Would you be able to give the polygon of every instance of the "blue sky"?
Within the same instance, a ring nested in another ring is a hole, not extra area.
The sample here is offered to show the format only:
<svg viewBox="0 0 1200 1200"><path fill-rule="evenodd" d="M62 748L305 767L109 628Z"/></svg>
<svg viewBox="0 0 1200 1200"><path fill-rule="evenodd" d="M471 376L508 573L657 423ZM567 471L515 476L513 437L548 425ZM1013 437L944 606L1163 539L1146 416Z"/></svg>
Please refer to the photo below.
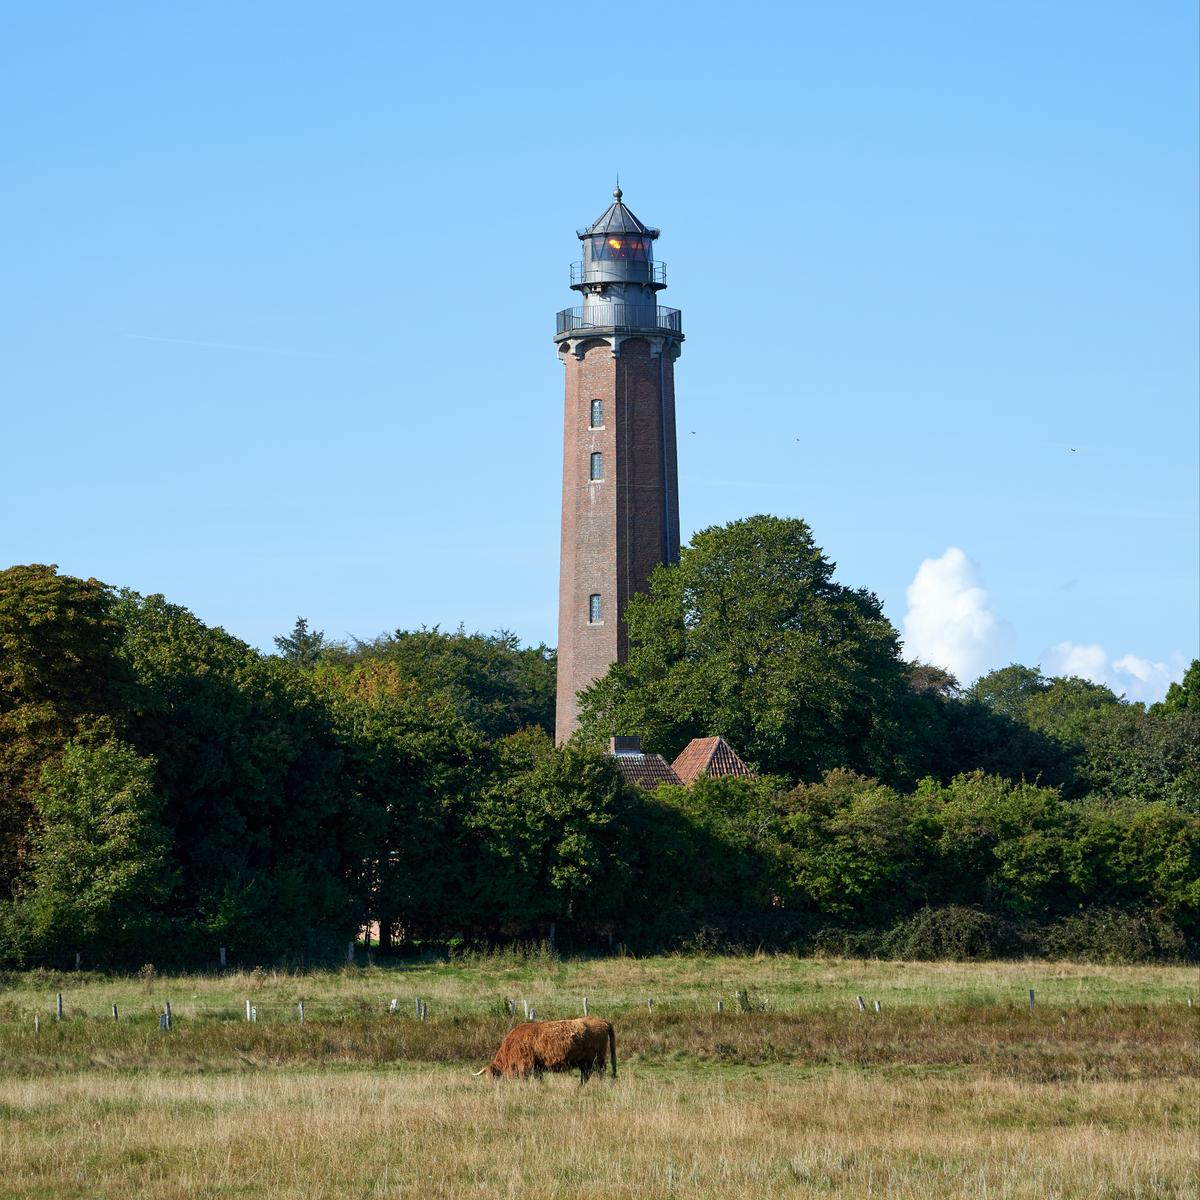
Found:
<svg viewBox="0 0 1200 1200"><path fill-rule="evenodd" d="M6 285L0 295L0 399L5 437L0 560L43 562L171 599L261 647L302 613L333 637L438 623L555 640L563 375L550 341L581 227L603 211L618 168L627 204L664 233L658 245L688 337L677 370L683 532L761 511L806 517L846 583L874 588L913 651L969 676L1010 659L1084 672L1153 699L1198 651L1198 249L1196 5L1195 4L675 5L589 9L558 5L5 5L0 12L0 96L5 128L0 206Z"/></svg>

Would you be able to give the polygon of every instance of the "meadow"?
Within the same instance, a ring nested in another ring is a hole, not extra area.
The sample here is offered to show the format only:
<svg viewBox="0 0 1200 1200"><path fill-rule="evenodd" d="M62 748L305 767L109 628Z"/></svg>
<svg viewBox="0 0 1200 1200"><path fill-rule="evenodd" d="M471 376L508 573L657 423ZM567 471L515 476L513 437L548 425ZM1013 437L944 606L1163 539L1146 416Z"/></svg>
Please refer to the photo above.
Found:
<svg viewBox="0 0 1200 1200"><path fill-rule="evenodd" d="M0 1197L585 1197L1060 1197L1064 1200L1199 1197L1200 1009L1196 968L1095 966L1040 962L969 964L874 962L780 956L615 958L567 961L537 953L294 973L259 969L188 975L25 972L0 976ZM621 1076L580 1087L572 1077L499 1085L472 1078L528 1003L541 1018L578 1015L586 995L590 1011L616 1023ZM173 1028L160 1029L160 1014L169 1000ZM63 992L64 1020L55 1021L56 993ZM416 1019L418 996L429 1006L427 1020Z"/></svg>

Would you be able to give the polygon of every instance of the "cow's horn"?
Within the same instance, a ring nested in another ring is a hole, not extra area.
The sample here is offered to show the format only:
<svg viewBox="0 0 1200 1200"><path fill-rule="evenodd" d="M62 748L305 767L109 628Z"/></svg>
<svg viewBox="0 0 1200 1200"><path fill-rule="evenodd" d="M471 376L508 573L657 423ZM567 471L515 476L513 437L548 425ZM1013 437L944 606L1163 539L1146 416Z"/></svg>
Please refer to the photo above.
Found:
<svg viewBox="0 0 1200 1200"><path fill-rule="evenodd" d="M472 1073L472 1077L477 1077L483 1075L487 1069L486 1065L484 1069L483 1067L480 1071Z"/></svg>

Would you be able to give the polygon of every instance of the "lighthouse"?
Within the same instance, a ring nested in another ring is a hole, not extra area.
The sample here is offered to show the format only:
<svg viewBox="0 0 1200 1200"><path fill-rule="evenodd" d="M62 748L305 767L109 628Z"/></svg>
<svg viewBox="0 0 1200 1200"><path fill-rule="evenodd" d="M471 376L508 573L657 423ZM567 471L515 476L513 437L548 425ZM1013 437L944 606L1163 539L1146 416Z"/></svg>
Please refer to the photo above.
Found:
<svg viewBox="0 0 1200 1200"><path fill-rule="evenodd" d="M666 283L666 267L652 255L660 231L643 224L624 203L619 185L607 210L587 228L577 231L583 257L571 266L570 285L583 302L557 313L555 343L565 370L564 442L557 675L556 742L568 740L578 722L577 694L627 655L628 641L624 615L629 596L647 589L650 573L659 565L679 560L678 481L673 370L683 342L680 311L657 303Z"/></svg>

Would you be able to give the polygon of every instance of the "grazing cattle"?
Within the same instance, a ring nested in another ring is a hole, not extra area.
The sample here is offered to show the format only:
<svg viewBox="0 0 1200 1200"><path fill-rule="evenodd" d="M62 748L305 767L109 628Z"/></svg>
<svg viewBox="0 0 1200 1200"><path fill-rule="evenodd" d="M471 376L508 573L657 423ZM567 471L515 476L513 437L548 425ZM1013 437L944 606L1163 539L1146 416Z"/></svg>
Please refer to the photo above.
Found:
<svg viewBox="0 0 1200 1200"><path fill-rule="evenodd" d="M568 1072L579 1068L581 1084L587 1082L594 1072L605 1073L606 1051L610 1054L612 1077L617 1077L617 1067L614 1028L608 1021L592 1017L565 1020L525 1022L512 1029L502 1043L491 1064L474 1074L496 1078L541 1077L544 1072Z"/></svg>

